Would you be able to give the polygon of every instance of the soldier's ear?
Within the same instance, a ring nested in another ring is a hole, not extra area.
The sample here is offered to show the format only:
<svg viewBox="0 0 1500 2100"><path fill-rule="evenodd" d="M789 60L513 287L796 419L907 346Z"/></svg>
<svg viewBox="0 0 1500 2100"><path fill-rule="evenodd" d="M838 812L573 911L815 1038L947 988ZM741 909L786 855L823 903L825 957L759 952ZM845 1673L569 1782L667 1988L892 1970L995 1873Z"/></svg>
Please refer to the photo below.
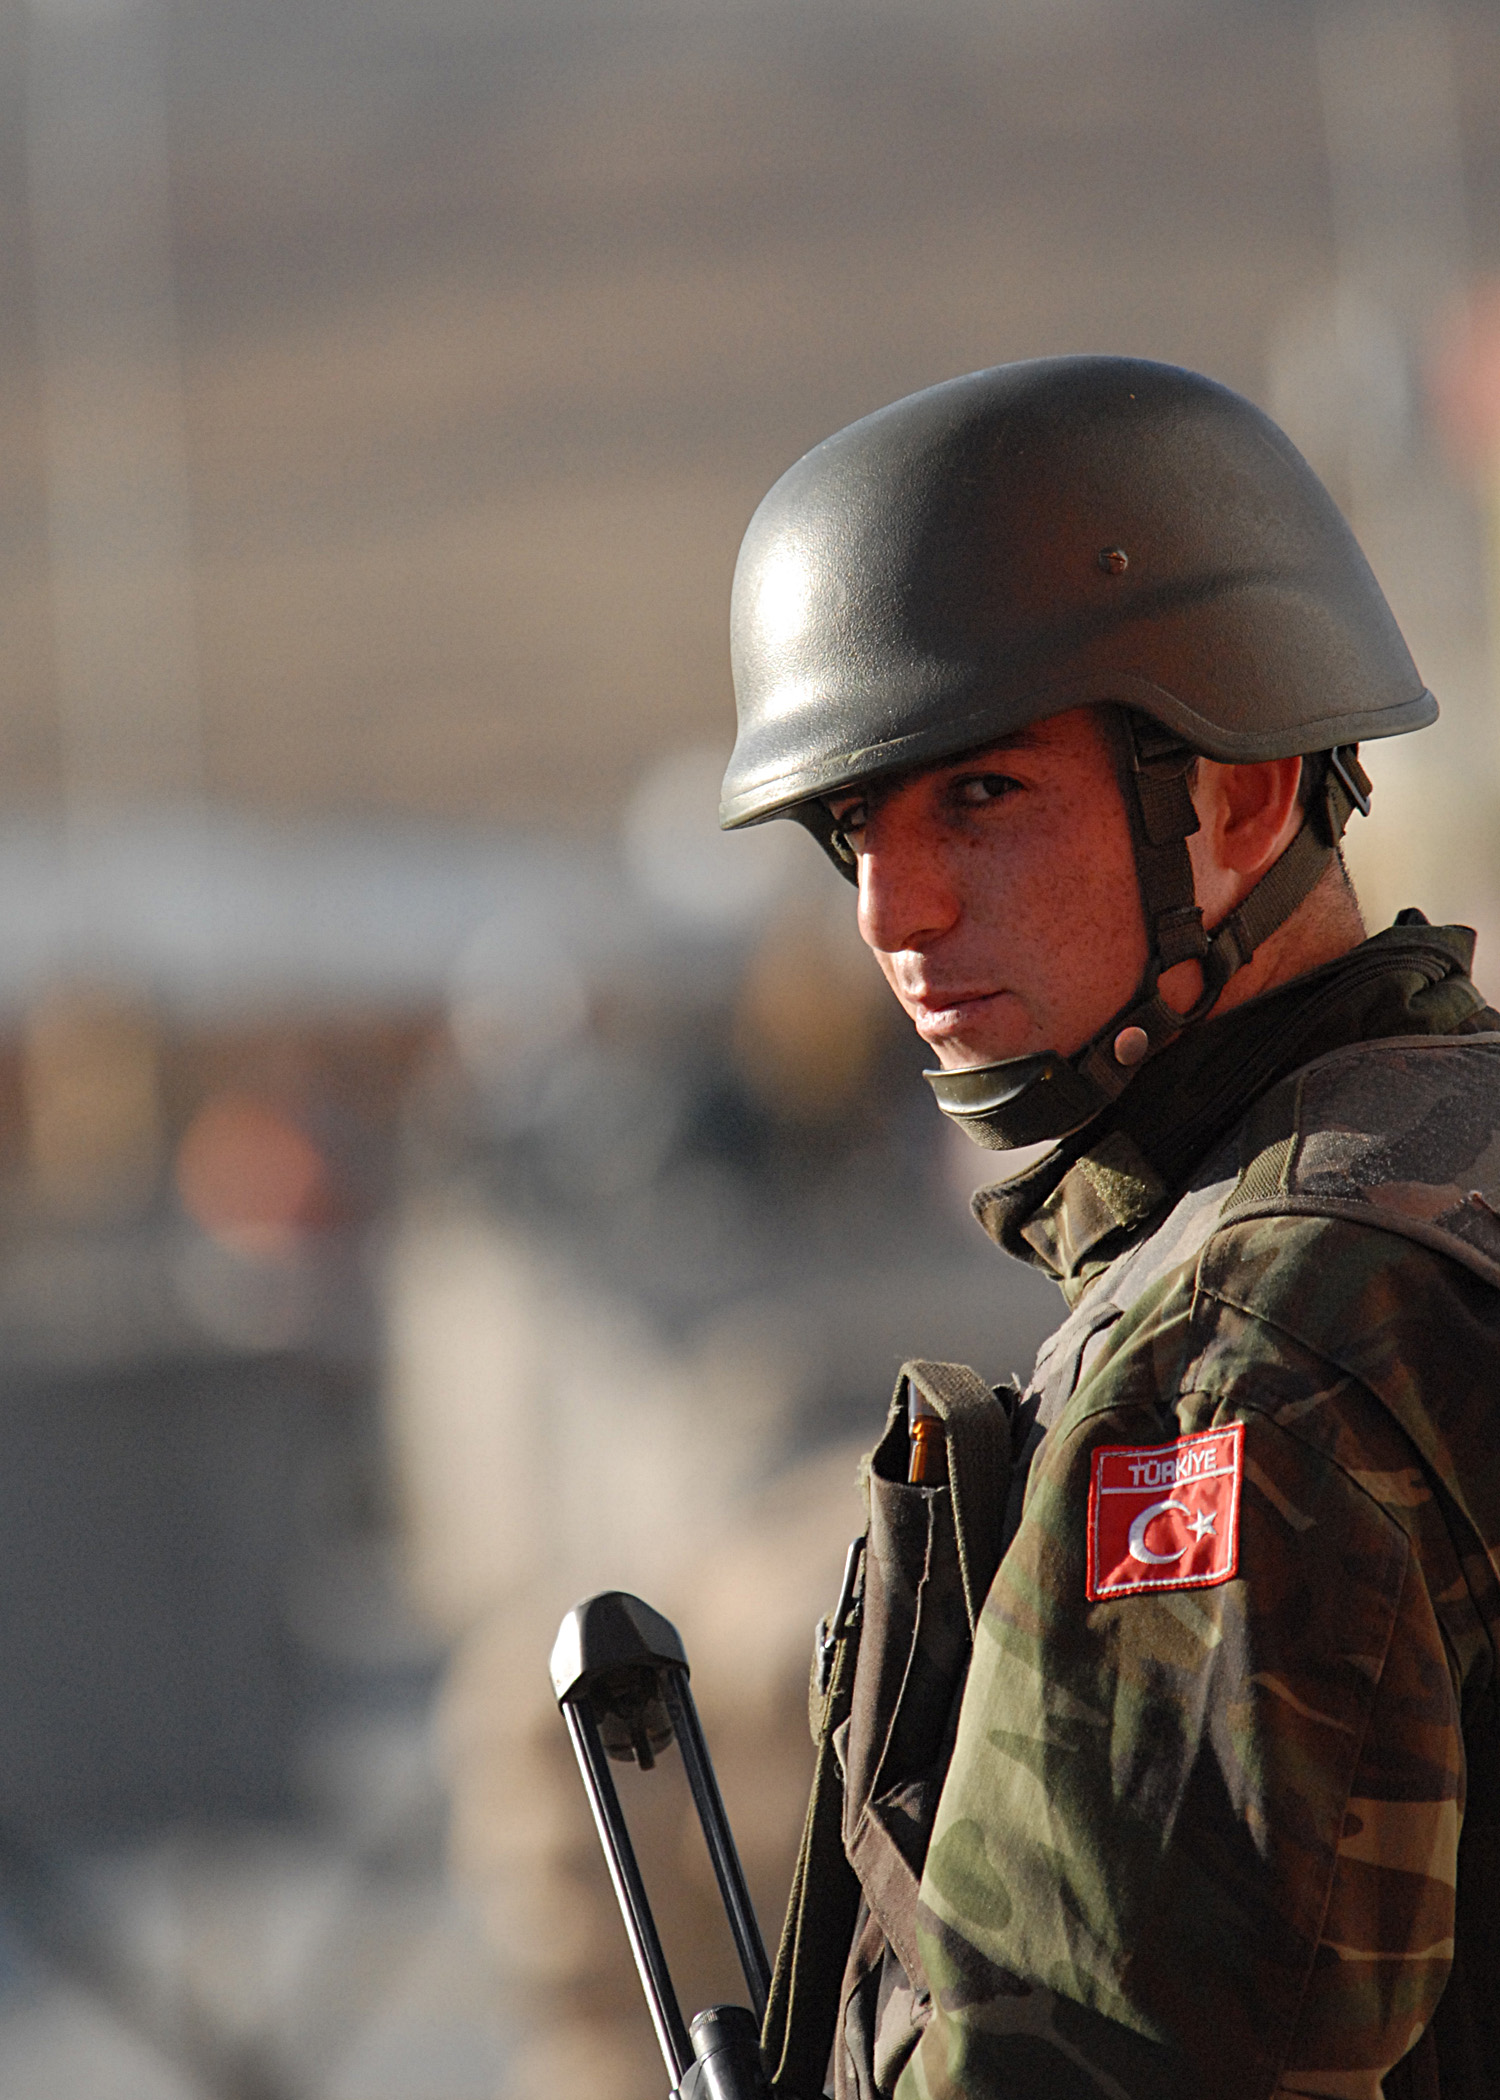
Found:
<svg viewBox="0 0 1500 2100"><path fill-rule="evenodd" d="M1302 759L1293 757L1232 766L1201 758L1191 790L1203 830L1191 844L1221 871L1257 880L1283 852L1302 824L1303 812L1298 793Z"/></svg>

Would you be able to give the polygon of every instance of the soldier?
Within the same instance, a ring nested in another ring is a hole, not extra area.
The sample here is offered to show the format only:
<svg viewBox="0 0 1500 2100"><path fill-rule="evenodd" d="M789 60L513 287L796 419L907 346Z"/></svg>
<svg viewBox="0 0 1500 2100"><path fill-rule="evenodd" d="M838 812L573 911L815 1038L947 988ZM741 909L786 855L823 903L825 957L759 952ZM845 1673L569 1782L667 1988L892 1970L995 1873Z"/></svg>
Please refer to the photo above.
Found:
<svg viewBox="0 0 1500 2100"><path fill-rule="evenodd" d="M1133 359L1069 358L998 367L902 400L821 444L778 482L751 523L735 580L734 657L740 732L723 793L725 827L795 816L858 885L860 930L935 1059L938 1104L983 1146L1052 1145L1041 1160L975 1198L978 1221L1003 1250L1052 1274L1070 1307L1024 1393L990 1393L957 1367L908 1366L906 1406L947 1425L950 1482L908 1466L903 1411L874 1455L864 1586L827 1623L813 1704L820 1764L765 2039L778 2093L872 2100L1329 2096L1397 2100L1500 2092L1500 1728L1493 1671L1500 1618L1500 1021L1469 980L1473 936L1408 913L1367 939L1338 841L1370 790L1355 745L1427 725L1436 713L1376 582L1333 502L1283 434L1244 399L1197 375Z"/></svg>

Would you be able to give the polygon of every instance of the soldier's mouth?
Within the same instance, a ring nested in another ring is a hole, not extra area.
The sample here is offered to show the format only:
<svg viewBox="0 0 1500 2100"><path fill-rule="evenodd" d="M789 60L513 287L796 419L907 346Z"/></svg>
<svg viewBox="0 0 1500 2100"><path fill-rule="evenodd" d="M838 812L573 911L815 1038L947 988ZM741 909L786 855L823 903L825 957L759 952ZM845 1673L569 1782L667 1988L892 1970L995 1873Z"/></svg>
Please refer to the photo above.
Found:
<svg viewBox="0 0 1500 2100"><path fill-rule="evenodd" d="M1004 990L983 991L929 991L919 994L908 993L906 1000L907 1009L919 1033L927 1040L935 1042L966 1033L976 1020L990 1017L996 1002L1008 996Z"/></svg>

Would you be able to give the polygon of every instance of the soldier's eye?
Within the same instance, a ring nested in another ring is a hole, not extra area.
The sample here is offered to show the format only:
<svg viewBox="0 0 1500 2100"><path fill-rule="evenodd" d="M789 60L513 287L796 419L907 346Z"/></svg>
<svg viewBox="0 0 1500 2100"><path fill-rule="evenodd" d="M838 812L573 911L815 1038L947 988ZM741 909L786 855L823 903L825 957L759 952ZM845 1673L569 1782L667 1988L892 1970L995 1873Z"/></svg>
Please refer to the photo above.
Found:
<svg viewBox="0 0 1500 2100"><path fill-rule="evenodd" d="M954 784L957 800L968 806L978 807L1003 798L1016 790L1018 783L1011 777L993 773L965 777Z"/></svg>
<svg viewBox="0 0 1500 2100"><path fill-rule="evenodd" d="M867 820L868 811L866 803L861 799L847 802L827 805L836 829L846 837L857 833L862 830Z"/></svg>

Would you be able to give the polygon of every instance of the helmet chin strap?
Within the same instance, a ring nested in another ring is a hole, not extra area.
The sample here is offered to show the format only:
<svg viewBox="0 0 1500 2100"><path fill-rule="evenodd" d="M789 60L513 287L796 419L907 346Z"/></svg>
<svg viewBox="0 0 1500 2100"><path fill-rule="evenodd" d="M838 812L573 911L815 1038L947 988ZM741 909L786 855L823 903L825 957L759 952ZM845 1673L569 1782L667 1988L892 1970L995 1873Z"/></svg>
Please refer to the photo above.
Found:
<svg viewBox="0 0 1500 2100"><path fill-rule="evenodd" d="M1324 777L1292 842L1239 905L1209 935L1197 904L1187 841L1200 827L1188 784L1198 754L1151 718L1124 710L1107 710L1128 815L1149 949L1147 965L1131 998L1082 1049L1067 1059L1046 1052L959 1070L925 1073L940 1108L985 1149L1007 1150L1073 1134L1117 1099L1147 1059L1211 1012L1229 981L1268 936L1287 921L1320 880L1332 860L1352 810L1368 813L1370 784L1351 745L1329 752ZM1201 963L1202 992L1186 1013L1173 1010L1159 995L1160 975L1185 959Z"/></svg>

